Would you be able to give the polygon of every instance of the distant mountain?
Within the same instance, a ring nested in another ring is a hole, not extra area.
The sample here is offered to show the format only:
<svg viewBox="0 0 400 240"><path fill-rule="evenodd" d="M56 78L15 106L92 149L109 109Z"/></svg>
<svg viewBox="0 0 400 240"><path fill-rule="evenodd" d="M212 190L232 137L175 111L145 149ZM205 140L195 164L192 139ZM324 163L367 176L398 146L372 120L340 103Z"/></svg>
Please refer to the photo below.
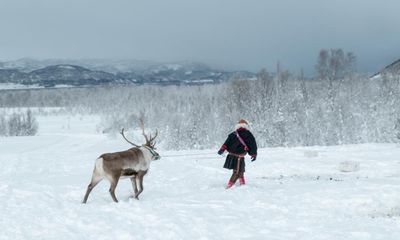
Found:
<svg viewBox="0 0 400 240"><path fill-rule="evenodd" d="M184 62L163 64L159 63L152 63L145 67L144 65L138 66L118 65L101 65L106 63L99 61L94 65L86 62L86 65L91 65L91 68L78 65L68 64L58 64L36 68L48 62L25 59L12 62L6 62L0 63L0 83L13 83L46 87L52 87L61 85L76 86L83 86L109 84L125 84L129 83L146 84L161 84L165 85L172 84L194 84L217 83L230 80L235 77L248 78L254 78L255 74L244 71L225 71L213 69L203 63ZM99 70L101 66L106 69L114 69L112 71Z"/></svg>
<svg viewBox="0 0 400 240"><path fill-rule="evenodd" d="M28 58L24 58L16 60L0 62L0 69L17 69L23 72L28 72L49 66L56 65L75 65L87 68L92 70L103 71L113 73L123 72L142 71L153 65L157 64L156 62L140 60L134 60L104 59L41 59L43 60Z"/></svg>
<svg viewBox="0 0 400 240"><path fill-rule="evenodd" d="M101 84L110 83L116 81L115 77L113 74L101 71L93 71L79 66L71 65L56 65L52 66L49 66L41 69L35 70L29 73L29 81L24 84L37 84L45 86L66 85L71 85L75 86L84 85L97 85Z"/></svg>
<svg viewBox="0 0 400 240"><path fill-rule="evenodd" d="M202 83L216 83L226 81L230 79L235 76L250 77L248 78L255 76L252 73L243 71L236 71L232 72L217 70L213 69L206 65L201 63L185 62L184 63L162 64L155 65L150 67L144 71L141 72L141 76L144 82L161 83L183 83L187 84Z"/></svg>
<svg viewBox="0 0 400 240"><path fill-rule="evenodd" d="M396 61L387 66L383 69L377 73L370 77L376 77L381 75L382 74L400 74L400 59Z"/></svg>
<svg viewBox="0 0 400 240"><path fill-rule="evenodd" d="M0 69L0 83L15 83L20 84L24 82L29 78L29 74L22 72L16 69Z"/></svg>

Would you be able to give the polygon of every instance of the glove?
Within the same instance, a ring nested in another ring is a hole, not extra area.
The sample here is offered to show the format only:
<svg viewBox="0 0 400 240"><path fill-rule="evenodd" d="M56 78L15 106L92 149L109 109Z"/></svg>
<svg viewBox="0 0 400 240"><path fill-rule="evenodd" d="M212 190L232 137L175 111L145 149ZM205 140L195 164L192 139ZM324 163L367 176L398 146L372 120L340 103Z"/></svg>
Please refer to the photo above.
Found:
<svg viewBox="0 0 400 240"><path fill-rule="evenodd" d="M223 155L224 151L223 149L220 149L218 152L219 155Z"/></svg>
<svg viewBox="0 0 400 240"><path fill-rule="evenodd" d="M256 156L252 156L251 159L252 163L253 162L256 160Z"/></svg>

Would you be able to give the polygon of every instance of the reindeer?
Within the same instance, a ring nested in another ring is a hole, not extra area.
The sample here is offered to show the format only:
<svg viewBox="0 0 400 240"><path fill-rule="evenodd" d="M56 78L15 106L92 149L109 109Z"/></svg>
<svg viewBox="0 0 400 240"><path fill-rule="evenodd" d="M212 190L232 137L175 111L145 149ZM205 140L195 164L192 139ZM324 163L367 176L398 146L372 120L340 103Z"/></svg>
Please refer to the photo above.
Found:
<svg viewBox="0 0 400 240"><path fill-rule="evenodd" d="M130 141L125 137L123 127L120 133L127 142L134 146L134 147L125 151L103 154L98 158L96 160L90 184L88 185L87 190L82 203L86 203L89 195L93 188L105 177L111 183L109 191L114 202L118 202L118 201L115 195L115 190L120 178L130 178L131 180L134 191L134 196L137 200L143 189L143 178L148 171L151 161L161 159L160 155L155 150L155 139L158 134L157 130L154 137L145 135L144 123L142 119L140 119L140 126L142 130L142 133L146 141L146 143L140 146Z"/></svg>

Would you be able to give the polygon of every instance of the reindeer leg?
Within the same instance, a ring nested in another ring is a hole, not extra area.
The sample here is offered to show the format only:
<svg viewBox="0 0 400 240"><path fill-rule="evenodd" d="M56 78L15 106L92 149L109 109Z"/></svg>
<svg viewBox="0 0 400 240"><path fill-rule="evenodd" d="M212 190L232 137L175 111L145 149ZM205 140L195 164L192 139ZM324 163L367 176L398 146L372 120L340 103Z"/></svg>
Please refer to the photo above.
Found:
<svg viewBox="0 0 400 240"><path fill-rule="evenodd" d="M119 180L119 176L114 176L110 182L111 182L111 185L109 191L114 202L118 203L118 201L115 195L115 190Z"/></svg>
<svg viewBox="0 0 400 240"><path fill-rule="evenodd" d="M146 171L142 172L142 171L138 173L136 180L136 184L137 184L139 188L138 190L139 190L137 194L135 194L135 198L139 200L139 196L142 192L144 189L143 185L143 181L144 175L148 172Z"/></svg>
<svg viewBox="0 0 400 240"><path fill-rule="evenodd" d="M135 197L138 201L139 199L138 197L139 195L142 191L142 185L140 183L140 174L141 176L140 172L135 179L135 184L136 182L135 186L136 185L138 190L139 191L135 192Z"/></svg>
<svg viewBox="0 0 400 240"><path fill-rule="evenodd" d="M87 201L89 195L92 190L103 178L100 176L96 176L95 173L92 177L90 184L88 185L86 193L82 202L83 203L85 204Z"/></svg>
<svg viewBox="0 0 400 240"><path fill-rule="evenodd" d="M135 198L136 198L138 191L136 181L136 176L130 178L132 183L133 191L134 189L134 194Z"/></svg>

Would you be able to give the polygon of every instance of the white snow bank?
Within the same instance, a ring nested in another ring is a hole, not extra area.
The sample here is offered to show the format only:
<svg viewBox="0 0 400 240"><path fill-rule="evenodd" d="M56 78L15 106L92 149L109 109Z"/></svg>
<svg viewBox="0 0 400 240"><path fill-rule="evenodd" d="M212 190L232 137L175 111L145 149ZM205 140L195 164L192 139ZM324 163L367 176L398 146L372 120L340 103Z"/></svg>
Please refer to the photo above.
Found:
<svg viewBox="0 0 400 240"><path fill-rule="evenodd" d="M36 84L29 85L29 86L21 84L11 83L0 83L0 90L5 90L22 89L30 89L45 88L42 86L40 86Z"/></svg>
<svg viewBox="0 0 400 240"><path fill-rule="evenodd" d="M305 150L304 153L304 157L311 158L317 157L319 156L319 152L314 150Z"/></svg>
<svg viewBox="0 0 400 240"><path fill-rule="evenodd" d="M344 161L339 164L339 170L342 172L352 172L359 171L360 169L360 164L359 162L349 161Z"/></svg>

